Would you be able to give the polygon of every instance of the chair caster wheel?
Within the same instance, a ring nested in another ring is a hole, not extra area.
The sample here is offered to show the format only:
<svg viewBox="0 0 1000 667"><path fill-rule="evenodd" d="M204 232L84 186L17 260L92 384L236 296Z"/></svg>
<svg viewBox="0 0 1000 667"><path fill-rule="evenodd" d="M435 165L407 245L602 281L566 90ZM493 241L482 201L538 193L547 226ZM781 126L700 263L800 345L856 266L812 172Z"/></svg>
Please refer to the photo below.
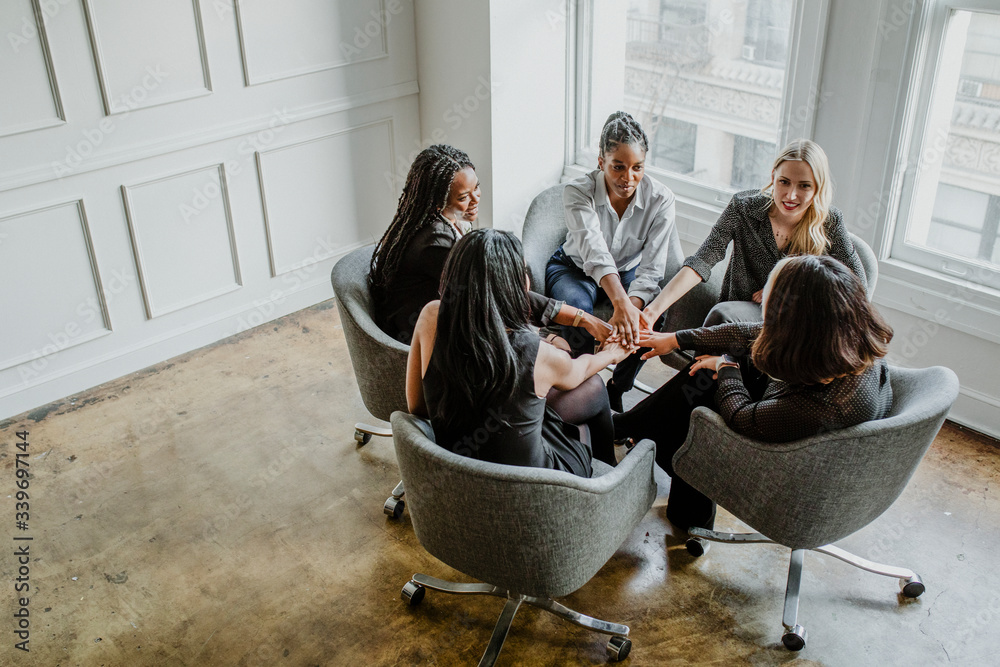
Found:
<svg viewBox="0 0 1000 667"><path fill-rule="evenodd" d="M626 659L630 653L632 645L631 641L625 637L617 636L612 636L609 641L606 648L607 654L611 661L619 662Z"/></svg>
<svg viewBox="0 0 1000 667"><path fill-rule="evenodd" d="M401 599L407 602L409 606L416 606L421 602L425 594L425 588L422 586L411 581L408 581L401 590Z"/></svg>
<svg viewBox="0 0 1000 667"><path fill-rule="evenodd" d="M372 437L372 433L365 433L361 431L356 429L354 435L354 439L361 445L365 445L370 441Z"/></svg>
<svg viewBox="0 0 1000 667"><path fill-rule="evenodd" d="M394 519L399 519L403 512L405 507L405 502L401 499L393 497L389 497L385 502L383 508L383 513Z"/></svg>
<svg viewBox="0 0 1000 667"><path fill-rule="evenodd" d="M903 596L907 598L917 598L925 592L925 587L919 575L915 574L912 578L900 580L900 586Z"/></svg>
<svg viewBox="0 0 1000 667"><path fill-rule="evenodd" d="M707 553L711 545L708 541L701 538L691 537L685 542L685 547L689 554L694 557L699 557Z"/></svg>
<svg viewBox="0 0 1000 667"><path fill-rule="evenodd" d="M807 634L805 628L800 625L795 625L782 636L782 643L788 650L795 651L800 651L805 647Z"/></svg>

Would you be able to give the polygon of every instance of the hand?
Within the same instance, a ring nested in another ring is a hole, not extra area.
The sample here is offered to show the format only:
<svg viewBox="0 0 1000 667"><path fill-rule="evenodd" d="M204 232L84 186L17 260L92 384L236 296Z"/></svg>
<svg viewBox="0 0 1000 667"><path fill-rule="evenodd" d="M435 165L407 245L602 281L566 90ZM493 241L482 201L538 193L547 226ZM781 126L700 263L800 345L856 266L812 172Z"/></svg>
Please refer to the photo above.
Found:
<svg viewBox="0 0 1000 667"><path fill-rule="evenodd" d="M752 300L754 303L761 304L762 302L763 289L762 289L755 292L752 296Z"/></svg>
<svg viewBox="0 0 1000 667"><path fill-rule="evenodd" d="M612 333L621 337L625 344L631 347L635 347L641 328L641 312L630 298L615 304L614 312L609 322L612 328Z"/></svg>
<svg viewBox="0 0 1000 667"><path fill-rule="evenodd" d="M618 364L634 352L635 348L627 345L617 337L609 336L601 347L600 352L610 352L613 356L611 363Z"/></svg>
<svg viewBox="0 0 1000 667"><path fill-rule="evenodd" d="M603 344L612 333L612 328L610 324L595 316L586 314L581 324L586 331L597 340L598 344Z"/></svg>
<svg viewBox="0 0 1000 667"><path fill-rule="evenodd" d="M722 356L706 355L701 355L696 357L696 361L692 366L689 374L693 376L698 370L705 369L711 370L713 373L713 379L717 379L718 375L718 365L722 360Z"/></svg>
<svg viewBox="0 0 1000 667"><path fill-rule="evenodd" d="M647 360L652 357L664 355L674 351L679 347L674 333L642 332L638 340L639 347L646 347L653 348L643 354L641 358Z"/></svg>

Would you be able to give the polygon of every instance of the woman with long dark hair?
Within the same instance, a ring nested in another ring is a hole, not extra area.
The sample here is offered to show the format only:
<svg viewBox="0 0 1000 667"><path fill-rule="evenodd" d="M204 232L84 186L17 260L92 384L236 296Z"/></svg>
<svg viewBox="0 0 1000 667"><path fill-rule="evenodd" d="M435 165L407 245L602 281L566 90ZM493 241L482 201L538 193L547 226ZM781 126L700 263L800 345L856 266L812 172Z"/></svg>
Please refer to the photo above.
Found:
<svg viewBox="0 0 1000 667"><path fill-rule="evenodd" d="M470 232L457 243L447 259L441 285L441 299L428 303L421 312L413 336L407 370L407 401L411 413L430 417L439 445L475 458L499 463L557 469L583 476L591 476L591 455L614 466L616 460L610 432L588 444L578 428L564 422L545 402L550 389L574 390L593 378L605 365L622 360L630 351L613 341L600 352L572 358L564 351L543 343L530 327L526 269L519 239L507 232L485 229ZM595 391L576 396L602 402L603 410L610 422L606 393L598 378Z"/></svg>
<svg viewBox="0 0 1000 667"><path fill-rule="evenodd" d="M735 432L764 442L785 442L886 417L893 401L888 367L883 360L893 331L867 299L863 281L842 263L826 255L800 255L779 261L769 275L762 294L763 322L735 322L672 333L648 333L640 337L639 344L653 349L642 355L646 358L681 348L701 353L694 362L631 410L614 417L616 438L651 438L657 443L657 461L672 477L667 510L668 519L683 530L693 526L713 528L716 504L674 475L670 460L686 439L692 409L701 405L718 412Z"/></svg>
<svg viewBox="0 0 1000 667"><path fill-rule="evenodd" d="M445 262L452 248L462 236L471 230L478 217L481 192L474 166L466 153L450 145L431 145L420 152L412 164L392 222L376 246L371 262L368 280L369 291L373 300L375 321L389 336L409 344L418 315L425 304L437 298ZM555 323L578 325L602 342L611 331L606 323L591 314L533 292L529 296L535 321L544 325Z"/></svg>

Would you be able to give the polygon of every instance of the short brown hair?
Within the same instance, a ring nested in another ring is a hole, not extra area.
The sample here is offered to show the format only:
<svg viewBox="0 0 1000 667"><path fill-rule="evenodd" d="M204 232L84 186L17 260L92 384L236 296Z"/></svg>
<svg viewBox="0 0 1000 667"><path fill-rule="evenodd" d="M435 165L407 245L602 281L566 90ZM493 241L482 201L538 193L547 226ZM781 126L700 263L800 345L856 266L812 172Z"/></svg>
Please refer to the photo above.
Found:
<svg viewBox="0 0 1000 667"><path fill-rule="evenodd" d="M841 376L860 373L886 354L894 331L868 300L863 282L842 263L827 255L801 255L781 261L772 272L770 289L765 303L763 328L752 348L752 359L756 367L772 377L793 384L814 384Z"/></svg>

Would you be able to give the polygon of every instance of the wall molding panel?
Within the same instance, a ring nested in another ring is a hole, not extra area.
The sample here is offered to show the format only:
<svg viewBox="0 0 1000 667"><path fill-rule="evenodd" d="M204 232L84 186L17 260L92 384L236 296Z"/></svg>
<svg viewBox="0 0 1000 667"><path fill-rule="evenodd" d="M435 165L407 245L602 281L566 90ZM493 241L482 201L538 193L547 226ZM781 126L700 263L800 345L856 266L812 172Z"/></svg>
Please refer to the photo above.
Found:
<svg viewBox="0 0 1000 667"><path fill-rule="evenodd" d="M331 188L331 184L350 182L352 173L390 174L394 163L392 119L384 119L255 153L267 239L271 276L276 277L337 255L345 247L357 247L366 243L373 233L380 235L392 214L379 177L367 178L341 189ZM325 159L330 155L351 155L348 161Z"/></svg>
<svg viewBox="0 0 1000 667"><path fill-rule="evenodd" d="M239 289L242 284L224 164L217 164L131 185L123 185L121 189L147 319L152 319Z"/></svg>
<svg viewBox="0 0 1000 667"><path fill-rule="evenodd" d="M87 216L82 199L41 205L33 209L0 217L0 282L8 287L3 315L9 328L1 350L0 371L42 360L42 364L33 364L43 369L47 364L46 357L110 334L112 330L105 291L96 259ZM22 368L19 375L28 377L39 374L36 369Z"/></svg>
<svg viewBox="0 0 1000 667"><path fill-rule="evenodd" d="M415 95L419 92L416 81L408 81L297 109L272 108L263 114L207 129L200 129L166 139L131 146L90 159L75 169L73 173L82 173L109 168L171 152L184 150L211 142L235 138L264 130L272 126L276 117L282 118L281 122L294 123ZM0 173L0 192L32 185L50 180L55 176L52 165L41 165L15 173Z"/></svg>
<svg viewBox="0 0 1000 667"><path fill-rule="evenodd" d="M0 5L0 29L17 34L18 51L0 49L0 65L20 68L13 82L32 93L0 107L0 280L13 288L0 291L0 421L214 342L333 297L328 274L339 256L378 239L390 223L401 186L399 161L421 147L413 6L411 0L292 0L282 3L259 0L4 0Z"/></svg>
<svg viewBox="0 0 1000 667"><path fill-rule="evenodd" d="M83 0L106 115L127 113L133 110L211 94L212 88L199 0L159 0L155 3L124 3L111 0Z"/></svg>
<svg viewBox="0 0 1000 667"><path fill-rule="evenodd" d="M65 118L61 98L55 75L44 17L38 0L14 0L0 4L0 34L6 35L7 47L0 49L0 70L5 72L5 101L0 107L0 137L63 125ZM46 86L37 86L37 80L44 78Z"/></svg>
<svg viewBox="0 0 1000 667"><path fill-rule="evenodd" d="M386 32L392 17L383 0L357 0L347 3L332 3L327 0L289 0L283 3L265 3L234 0L245 84L249 86L389 57L389 49ZM282 20L290 11L313 17L309 23L295 25ZM401 3L397 0L391 6L397 13Z"/></svg>

